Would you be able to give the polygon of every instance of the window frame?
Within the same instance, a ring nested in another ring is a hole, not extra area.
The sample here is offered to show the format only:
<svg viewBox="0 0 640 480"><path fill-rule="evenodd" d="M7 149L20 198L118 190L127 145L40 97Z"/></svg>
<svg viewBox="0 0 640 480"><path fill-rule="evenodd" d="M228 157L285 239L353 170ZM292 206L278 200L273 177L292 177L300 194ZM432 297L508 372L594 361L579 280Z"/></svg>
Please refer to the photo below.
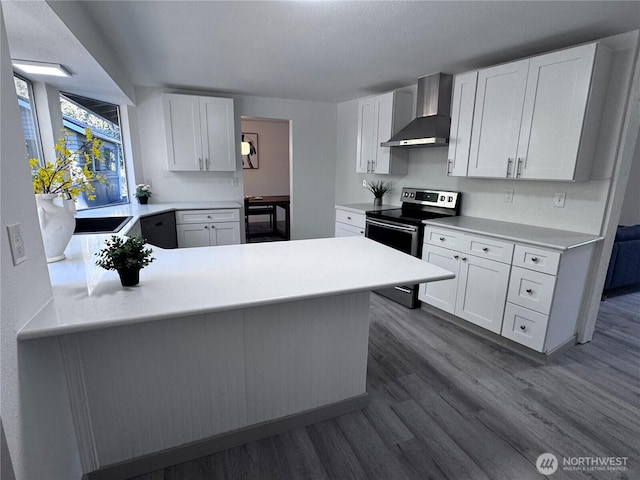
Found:
<svg viewBox="0 0 640 480"><path fill-rule="evenodd" d="M33 121L35 137L35 148L37 151L38 164L43 167L46 162L44 156L44 152L39 124L39 118L34 93L32 81L18 74L14 71L12 76L24 82L27 86L29 97L29 102L31 109L31 116ZM33 158L27 148L26 153L27 159ZM24 139L26 145L27 139L24 132L24 128L21 127ZM14 81L14 89L15 87L15 79ZM17 101L20 101L19 97ZM16 94L18 96L17 91Z"/></svg>

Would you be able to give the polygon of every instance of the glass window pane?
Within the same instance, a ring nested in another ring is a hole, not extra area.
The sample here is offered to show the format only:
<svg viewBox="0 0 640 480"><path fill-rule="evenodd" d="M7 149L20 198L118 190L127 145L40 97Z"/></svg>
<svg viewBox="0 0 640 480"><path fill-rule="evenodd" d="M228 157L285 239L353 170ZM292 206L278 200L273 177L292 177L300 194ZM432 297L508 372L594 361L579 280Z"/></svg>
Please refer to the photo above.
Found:
<svg viewBox="0 0 640 480"><path fill-rule="evenodd" d="M84 209L117 204L128 203L128 198L125 163L121 140L121 132L119 127L117 106L91 99L68 96L62 94L60 97L64 128L68 135L68 144L70 148L79 148L86 139L84 135L85 128L89 128L93 136L99 139L103 144L101 150L103 157L103 162L93 162L90 169L106 177L106 183L92 182L95 189L95 199L91 200L82 192L77 200L77 209ZM103 116L97 110L104 112Z"/></svg>
<svg viewBox="0 0 640 480"><path fill-rule="evenodd" d="M19 77L14 76L14 82L18 99L18 103L25 140L27 158L35 158L42 160L39 134L36 121L35 108L33 101L32 89L30 83Z"/></svg>

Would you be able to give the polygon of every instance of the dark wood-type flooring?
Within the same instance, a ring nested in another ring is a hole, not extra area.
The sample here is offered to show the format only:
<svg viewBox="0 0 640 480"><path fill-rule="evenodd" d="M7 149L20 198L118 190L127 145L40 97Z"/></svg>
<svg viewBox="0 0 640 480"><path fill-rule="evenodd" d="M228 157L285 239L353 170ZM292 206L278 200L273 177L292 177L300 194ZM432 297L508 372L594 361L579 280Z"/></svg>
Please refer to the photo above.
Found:
<svg viewBox="0 0 640 480"><path fill-rule="evenodd" d="M549 479L640 479L639 351L640 337L640 292L606 299L602 305L593 342L577 346L553 362L543 366L418 310L410 311L374 294L372 299L368 373L369 405L366 409L135 478L135 480L286 479L356 479L407 480L445 479L521 480L546 478L537 472L535 462L540 453L552 452L562 461L562 457L628 456L628 471L563 471L561 466Z"/></svg>
<svg viewBox="0 0 640 480"><path fill-rule="evenodd" d="M255 243L279 241L287 241L280 235L274 235L268 222L252 222L250 225L251 238L248 239L247 243ZM278 221L278 230L282 232L285 230L285 221Z"/></svg>

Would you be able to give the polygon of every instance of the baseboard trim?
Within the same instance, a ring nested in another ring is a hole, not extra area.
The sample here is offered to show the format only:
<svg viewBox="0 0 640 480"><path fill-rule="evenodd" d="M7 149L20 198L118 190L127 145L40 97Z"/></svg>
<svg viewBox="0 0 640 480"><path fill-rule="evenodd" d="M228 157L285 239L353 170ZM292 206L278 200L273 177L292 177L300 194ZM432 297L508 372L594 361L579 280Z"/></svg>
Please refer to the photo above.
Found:
<svg viewBox="0 0 640 480"><path fill-rule="evenodd" d="M104 467L84 475L82 480L113 480L126 479L195 459L254 441L319 422L365 408L369 401L367 392L345 400L265 422L211 437L195 442L136 458L120 463Z"/></svg>

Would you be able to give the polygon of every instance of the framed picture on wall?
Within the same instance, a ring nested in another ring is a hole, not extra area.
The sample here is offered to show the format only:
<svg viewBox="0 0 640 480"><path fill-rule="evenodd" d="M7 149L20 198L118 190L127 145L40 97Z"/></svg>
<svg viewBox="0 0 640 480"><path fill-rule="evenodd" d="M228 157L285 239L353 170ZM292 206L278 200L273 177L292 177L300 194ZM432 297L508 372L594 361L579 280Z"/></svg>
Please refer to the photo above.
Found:
<svg viewBox="0 0 640 480"><path fill-rule="evenodd" d="M258 146L258 133L242 133L241 149L243 169L259 169Z"/></svg>

